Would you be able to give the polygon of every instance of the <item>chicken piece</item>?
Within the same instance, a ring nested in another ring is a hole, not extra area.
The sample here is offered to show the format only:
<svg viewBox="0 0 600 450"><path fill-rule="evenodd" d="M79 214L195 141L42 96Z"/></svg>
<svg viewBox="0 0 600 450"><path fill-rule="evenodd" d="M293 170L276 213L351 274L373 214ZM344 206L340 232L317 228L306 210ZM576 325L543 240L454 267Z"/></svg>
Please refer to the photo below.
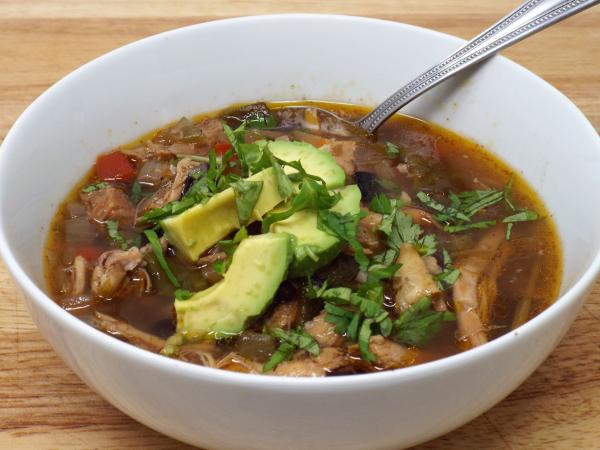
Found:
<svg viewBox="0 0 600 450"><path fill-rule="evenodd" d="M393 369L407 366L414 362L414 352L402 345L385 338L380 335L370 337L369 346L369 351L374 354L377 360L376 365L384 369Z"/></svg>
<svg viewBox="0 0 600 450"><path fill-rule="evenodd" d="M178 349L178 359L196 364L202 365L208 367L216 367L217 364L213 356L213 352L215 349L215 342L200 342L202 343L187 344L181 345Z"/></svg>
<svg viewBox="0 0 600 450"><path fill-rule="evenodd" d="M435 257L431 256L422 256L422 259L427 269L431 274L436 275L441 273L442 269L438 263Z"/></svg>
<svg viewBox="0 0 600 450"><path fill-rule="evenodd" d="M340 347L346 339L335 331L335 325L330 323L325 320L326 313L323 311L312 320L305 323L304 327L306 332L312 336L317 341L321 347Z"/></svg>
<svg viewBox="0 0 600 450"><path fill-rule="evenodd" d="M409 215L414 223L426 228L433 227L441 230L443 227L433 216L432 214L426 211L416 207L410 206L404 206L402 209L405 214Z"/></svg>
<svg viewBox="0 0 600 450"><path fill-rule="evenodd" d="M114 294L121 286L127 275L139 267L144 263L142 252L136 247L132 247L126 251L120 250L111 250L104 253L99 257L96 265L92 273L92 278L91 285L93 293L103 296L108 297Z"/></svg>
<svg viewBox="0 0 600 450"><path fill-rule="evenodd" d="M121 338L134 345L159 354L165 345L165 341L157 337L139 330L123 321L114 318L105 314L96 311L94 314L94 326L108 334Z"/></svg>
<svg viewBox="0 0 600 450"><path fill-rule="evenodd" d="M199 163L188 158L183 158L177 163L175 176L174 179L169 182L156 191L155 193L141 202L138 207L138 215L141 215L145 212L155 208L159 208L170 202L177 200L181 197L186 180L191 170L199 166Z"/></svg>
<svg viewBox="0 0 600 450"><path fill-rule="evenodd" d="M86 259L82 256L76 256L71 266L66 270L69 274L70 282L70 294L73 296L77 296L82 295L85 291L87 283L87 272L88 264Z"/></svg>
<svg viewBox="0 0 600 450"><path fill-rule="evenodd" d="M347 177L352 177L356 170L354 158L357 142L349 140L342 140L340 141L333 141L327 146L330 152L336 161L343 169Z"/></svg>
<svg viewBox="0 0 600 450"><path fill-rule="evenodd" d="M201 257L196 261L196 265L199 266L209 264L211 264L217 261L221 261L226 259L228 255L224 252L220 251L216 252L207 254L206 255Z"/></svg>
<svg viewBox="0 0 600 450"><path fill-rule="evenodd" d="M273 373L280 376L305 377L315 377L324 376L349 364L348 358L342 350L335 348L325 348L320 351L319 356L315 357L306 356L306 352L302 351L297 352L293 359L282 363L277 366Z"/></svg>
<svg viewBox="0 0 600 450"><path fill-rule="evenodd" d="M223 127L223 122L219 119L206 119L195 126L201 131L201 133L209 147L214 147L214 145L220 142L229 142L224 132Z"/></svg>
<svg viewBox="0 0 600 450"><path fill-rule="evenodd" d="M478 291L478 286L487 268L498 255L499 248L505 240L505 226L498 226L489 230L480 240L470 254L457 260L454 266L460 270L461 275L453 286L453 299L456 312L458 329L462 337L473 347L486 343L488 339L485 325L480 314L480 295Z"/></svg>
<svg viewBox="0 0 600 450"><path fill-rule="evenodd" d="M258 374L262 374L262 365L258 363L243 357L235 352L231 352L217 362L215 367L221 369L237 372L245 373Z"/></svg>
<svg viewBox="0 0 600 450"><path fill-rule="evenodd" d="M135 214L135 208L125 193L120 189L110 186L109 187L86 193L81 192L80 197L86 207L88 215L92 220L99 222L104 222L107 220L116 220L122 225L132 225Z"/></svg>
<svg viewBox="0 0 600 450"><path fill-rule="evenodd" d="M292 328L298 321L300 310L300 306L298 300L293 300L283 303L277 304L273 309L273 311L265 323L266 327L273 327L288 330Z"/></svg>
<svg viewBox="0 0 600 450"><path fill-rule="evenodd" d="M383 250L382 235L378 228L382 221L382 217L380 214L368 211L366 216L359 221L357 232L357 240L365 250L365 253L370 254L377 253Z"/></svg>
<svg viewBox="0 0 600 450"><path fill-rule="evenodd" d="M174 155L170 146L157 143L148 140L145 144L132 148L119 148L120 152L139 161L144 161L150 159L168 159L173 157Z"/></svg>
<svg viewBox="0 0 600 450"><path fill-rule="evenodd" d="M404 311L421 298L425 296L431 296L441 293L440 289L419 253L414 246L402 243L397 261L401 266L396 272L393 279L393 286L395 293L395 307L400 312Z"/></svg>

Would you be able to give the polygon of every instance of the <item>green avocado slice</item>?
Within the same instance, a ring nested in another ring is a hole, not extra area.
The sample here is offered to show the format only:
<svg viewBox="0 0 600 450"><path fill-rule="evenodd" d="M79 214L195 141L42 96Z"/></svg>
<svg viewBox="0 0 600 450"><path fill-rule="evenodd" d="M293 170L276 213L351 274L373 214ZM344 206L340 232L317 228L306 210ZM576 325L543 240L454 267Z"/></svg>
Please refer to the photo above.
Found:
<svg viewBox="0 0 600 450"><path fill-rule="evenodd" d="M293 236L294 258L290 266L289 277L298 277L310 275L333 260L339 253L342 247L340 240L333 236L317 228L317 214L313 211L303 210L296 213L287 219L273 224L270 228L270 232L281 233L287 233ZM341 197L340 201L330 209L343 214L357 214L360 210L361 193L357 185L349 185L339 190Z"/></svg>
<svg viewBox="0 0 600 450"><path fill-rule="evenodd" d="M291 242L290 235L284 234L268 233L249 237L241 242L233 256L231 264L223 279L212 287L194 294L189 300L175 300L175 307L177 318L177 334L187 342L225 338L242 332L248 320L262 314L273 298L280 284L285 278L288 266L292 257Z"/></svg>
<svg viewBox="0 0 600 450"><path fill-rule="evenodd" d="M232 188L228 188L209 199L206 203L197 205L177 215L162 220L161 225L170 244L174 246L183 257L193 262L208 249L240 226L235 205L235 194ZM307 172L322 178L330 189L343 186L345 181L344 171L327 151L319 149L305 142L271 141L267 146L275 156L286 161L300 161ZM248 178L251 181L263 181L263 187L249 222L261 219L264 215L283 201L278 189L276 174L272 168L268 168ZM294 169L286 167L286 172L293 173ZM258 141L265 145L267 141Z"/></svg>

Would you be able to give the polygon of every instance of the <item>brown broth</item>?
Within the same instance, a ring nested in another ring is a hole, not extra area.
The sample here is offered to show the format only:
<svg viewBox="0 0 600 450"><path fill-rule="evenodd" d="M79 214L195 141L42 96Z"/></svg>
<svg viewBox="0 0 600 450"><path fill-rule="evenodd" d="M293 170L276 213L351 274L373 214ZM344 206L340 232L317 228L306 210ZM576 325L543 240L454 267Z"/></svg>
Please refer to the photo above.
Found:
<svg viewBox="0 0 600 450"><path fill-rule="evenodd" d="M465 190L494 188L500 190L512 179L512 197L515 204L537 211L543 217L536 221L515 224L510 242L510 250L499 273L497 289L498 297L492 314L493 320L489 332L491 339L510 331L518 308L528 303L530 308L525 318L530 319L548 306L557 298L562 275L562 259L558 235L551 217L538 196L521 176L481 146L442 127L408 116L396 115L381 127L377 134L377 142L392 141L409 154L413 163L411 170L419 171L422 176L416 183L398 175L381 162L385 157L380 149L368 146L355 158L365 167L370 167L379 177L399 186L412 197L420 190L436 192L450 189L456 192ZM71 264L76 253L76 246L65 239L65 227L69 205L77 201L81 187L96 181L93 168L80 181L61 204L52 222L45 249L45 271L48 293L59 304L84 321L91 323L95 310L126 322L142 331L165 339L174 332L173 290L160 270L151 264L149 271L153 277L154 291L148 295L132 295L122 299L87 298L82 300L70 298L65 289L65 268ZM421 349L416 359L417 364L460 352L462 347L456 345L456 323L446 323L440 333ZM475 230L455 235L435 231L440 246L446 248L454 258L469 252L470 248L487 230ZM316 106L328 109L343 117L354 118L363 115L367 109L358 106L317 102L269 103L273 111L290 106ZM167 259L174 271L184 271L184 287L198 291L210 285L203 277L184 263L172 251L167 253ZM105 249L113 248L109 239L101 231L89 244ZM160 130L155 130L120 148L132 148L157 135ZM219 344L215 354L222 356L236 346L234 341ZM499 208L493 207L483 213L484 218L499 219L503 213ZM208 117L218 117L236 107L217 112L194 117L194 123ZM292 284L290 296L300 296L303 287ZM260 330L262 323L259 319L251 328ZM282 302L285 298L276 298L275 303Z"/></svg>

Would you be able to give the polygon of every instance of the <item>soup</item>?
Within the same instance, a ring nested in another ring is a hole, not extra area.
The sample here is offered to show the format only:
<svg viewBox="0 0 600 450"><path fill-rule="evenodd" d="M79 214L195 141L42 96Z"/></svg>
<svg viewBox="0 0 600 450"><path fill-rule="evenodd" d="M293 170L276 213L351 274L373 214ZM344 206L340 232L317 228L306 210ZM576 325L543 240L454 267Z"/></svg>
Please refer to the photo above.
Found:
<svg viewBox="0 0 600 450"><path fill-rule="evenodd" d="M102 331L144 349L196 364L239 372L287 376L325 376L355 374L402 368L469 350L514 329L547 307L557 297L561 276L561 256L556 230L541 200L515 172L478 145L433 124L398 114L370 136L321 111L327 109L344 119L356 119L366 111L353 105L308 102L243 105L177 122L102 155L59 207L48 236L45 260L48 291L61 307Z"/></svg>

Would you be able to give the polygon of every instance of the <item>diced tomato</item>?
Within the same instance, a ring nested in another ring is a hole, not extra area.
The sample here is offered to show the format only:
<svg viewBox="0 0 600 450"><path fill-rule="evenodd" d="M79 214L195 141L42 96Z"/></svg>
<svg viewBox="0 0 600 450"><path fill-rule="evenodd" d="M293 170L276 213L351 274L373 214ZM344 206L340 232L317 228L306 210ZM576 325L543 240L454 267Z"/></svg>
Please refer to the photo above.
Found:
<svg viewBox="0 0 600 450"><path fill-rule="evenodd" d="M215 144L215 153L218 155L222 155L226 152L232 147L230 143L228 142L221 142Z"/></svg>
<svg viewBox="0 0 600 450"><path fill-rule="evenodd" d="M135 176L135 169L133 165L123 153L117 151L102 155L97 158L96 165L96 174L101 179L109 181L115 181L132 182Z"/></svg>
<svg viewBox="0 0 600 450"><path fill-rule="evenodd" d="M101 248L94 246L83 246L76 249L76 255L84 257L88 261L93 261L97 259L103 252Z"/></svg>

